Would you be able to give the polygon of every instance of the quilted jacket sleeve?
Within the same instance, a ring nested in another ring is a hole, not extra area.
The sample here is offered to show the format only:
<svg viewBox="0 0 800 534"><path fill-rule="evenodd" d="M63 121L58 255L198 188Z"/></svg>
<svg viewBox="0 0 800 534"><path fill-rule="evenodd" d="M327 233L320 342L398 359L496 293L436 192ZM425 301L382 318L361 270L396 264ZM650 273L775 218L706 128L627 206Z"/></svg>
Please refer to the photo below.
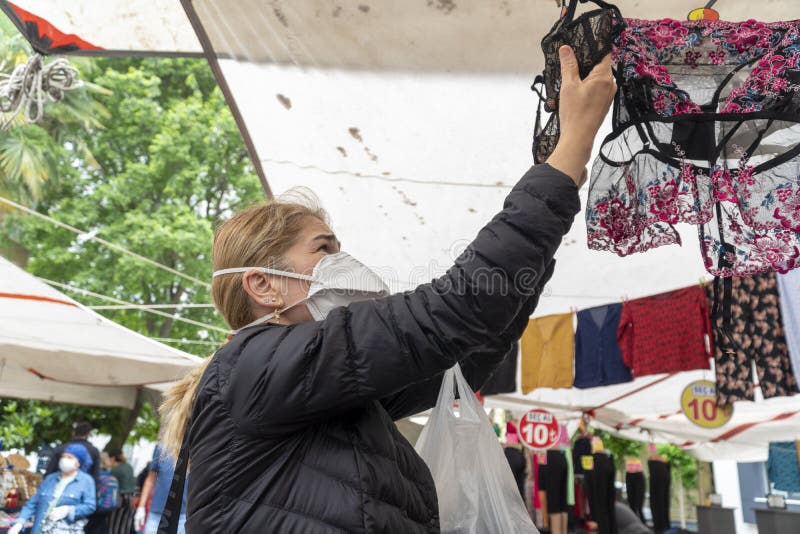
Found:
<svg viewBox="0 0 800 534"><path fill-rule="evenodd" d="M529 317L524 310L535 308L542 289L551 276L555 265L555 259L549 265L544 275L540 280L535 295L531 297L532 301L523 306L523 311L512 324L509 333L512 340L508 347L501 351L487 354L476 354L460 361L461 368L465 378L471 387L473 391L478 391L483 386L509 354L514 342L518 340L528 323ZM435 406L442 383L442 373L413 385L380 400L393 420L396 420L422 412Z"/></svg>
<svg viewBox="0 0 800 534"><path fill-rule="evenodd" d="M559 245L581 207L576 186L569 177L545 164L533 167L510 192L501 211L481 231L445 275L411 291L332 310L324 321L303 323L283 328L277 337L272 329L251 337L241 349L231 373L224 401L241 430L259 434L286 433L396 393L409 386L436 376L457 362L477 355L502 354L521 333L520 316L526 320L535 306L537 292Z"/></svg>

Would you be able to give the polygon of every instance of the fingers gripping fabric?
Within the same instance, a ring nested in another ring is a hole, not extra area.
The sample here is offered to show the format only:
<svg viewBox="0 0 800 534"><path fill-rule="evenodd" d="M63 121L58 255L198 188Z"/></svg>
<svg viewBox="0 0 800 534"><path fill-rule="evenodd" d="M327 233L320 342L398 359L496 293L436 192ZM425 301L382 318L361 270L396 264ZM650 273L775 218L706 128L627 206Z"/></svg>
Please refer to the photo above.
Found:
<svg viewBox="0 0 800 534"><path fill-rule="evenodd" d="M558 52L562 45L570 45L575 53L581 78L585 77L611 50L612 44L624 26L622 17L617 7L602 1L595 1L599 8L583 14L576 19L574 15L579 0L572 0L563 17L558 20L542 41L542 48L545 59L545 66L543 74L537 77L532 88L540 97L534 134L533 153L535 163L542 163L549 157L556 145L560 136L558 113L558 96L561 84L560 62ZM545 110L551 114L546 124L541 127L541 107L543 102ZM543 85L544 94L540 91ZM587 0L580 0L585 4Z"/></svg>

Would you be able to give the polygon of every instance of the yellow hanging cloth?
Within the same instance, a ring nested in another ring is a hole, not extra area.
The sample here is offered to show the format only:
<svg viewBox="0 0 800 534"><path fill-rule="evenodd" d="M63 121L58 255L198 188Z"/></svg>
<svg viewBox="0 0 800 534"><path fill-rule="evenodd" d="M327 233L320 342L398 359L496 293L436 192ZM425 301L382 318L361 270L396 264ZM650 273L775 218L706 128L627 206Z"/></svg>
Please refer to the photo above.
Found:
<svg viewBox="0 0 800 534"><path fill-rule="evenodd" d="M559 388L567 388L572 387L574 379L574 344L573 313L552 315L531 319L521 338L521 387L524 394L540 387Z"/></svg>

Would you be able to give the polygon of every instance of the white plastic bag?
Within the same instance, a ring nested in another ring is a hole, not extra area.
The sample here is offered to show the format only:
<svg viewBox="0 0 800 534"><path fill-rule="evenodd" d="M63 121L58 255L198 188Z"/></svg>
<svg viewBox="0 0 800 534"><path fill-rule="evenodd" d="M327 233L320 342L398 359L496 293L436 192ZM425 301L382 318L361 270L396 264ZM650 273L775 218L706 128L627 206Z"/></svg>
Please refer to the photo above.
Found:
<svg viewBox="0 0 800 534"><path fill-rule="evenodd" d="M431 471L438 495L441 531L445 534L524 533L539 534L527 511L506 458L492 426L481 405L461 373L461 368L457 365L445 372L437 403L417 442L416 449ZM458 416L454 408L454 381L460 396Z"/></svg>

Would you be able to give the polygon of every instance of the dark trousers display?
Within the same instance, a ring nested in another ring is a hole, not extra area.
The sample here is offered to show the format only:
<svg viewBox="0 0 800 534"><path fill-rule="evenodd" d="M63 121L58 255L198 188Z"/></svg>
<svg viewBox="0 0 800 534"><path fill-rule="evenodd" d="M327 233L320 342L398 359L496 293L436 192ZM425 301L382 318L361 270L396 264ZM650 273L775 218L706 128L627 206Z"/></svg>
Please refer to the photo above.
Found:
<svg viewBox="0 0 800 534"><path fill-rule="evenodd" d="M643 472L634 472L632 473L626 473L626 490L628 498L628 502L629 506L640 519L645 522L643 511L644 500L645 496L645 478Z"/></svg>
<svg viewBox="0 0 800 534"><path fill-rule="evenodd" d="M593 469L585 471L585 481L588 498L591 519L598 524L598 534L617 534L615 514L615 490L614 486L615 476L615 467L612 457L603 453L594 453L593 458L594 464Z"/></svg>
<svg viewBox="0 0 800 534"><path fill-rule="evenodd" d="M568 469L566 459L563 452L559 450L547 450L547 474L545 487L543 488L547 494L547 510L549 514L564 513L568 511L567 496Z"/></svg>
<svg viewBox="0 0 800 534"><path fill-rule="evenodd" d="M653 460L648 461L649 472L650 506L652 513L655 533L660 534L670 528L670 499L671 495L670 490L671 476L669 463Z"/></svg>

